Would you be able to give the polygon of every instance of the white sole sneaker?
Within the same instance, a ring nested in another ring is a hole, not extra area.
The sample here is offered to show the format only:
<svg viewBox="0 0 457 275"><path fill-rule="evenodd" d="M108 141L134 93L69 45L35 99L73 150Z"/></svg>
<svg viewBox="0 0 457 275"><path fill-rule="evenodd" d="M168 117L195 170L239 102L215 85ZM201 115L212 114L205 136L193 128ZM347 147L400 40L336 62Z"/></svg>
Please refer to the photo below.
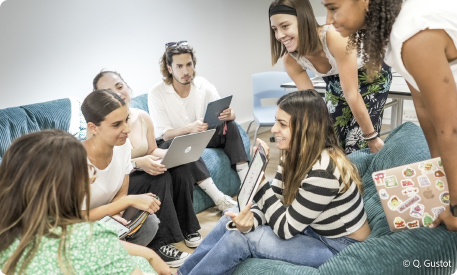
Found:
<svg viewBox="0 0 457 275"><path fill-rule="evenodd" d="M184 236L184 240L187 247L191 248L195 248L196 247L202 242L202 238L200 234L197 232L190 234Z"/></svg>
<svg viewBox="0 0 457 275"><path fill-rule="evenodd" d="M224 211L228 209L237 207L237 203L231 197L227 195L224 195L223 198L222 198L218 200L216 205L217 207L220 211Z"/></svg>
<svg viewBox="0 0 457 275"><path fill-rule="evenodd" d="M178 250L173 244L171 244L163 246L156 250L154 250L162 259L168 266L173 268L180 267L184 262L190 255L189 253L182 251Z"/></svg>

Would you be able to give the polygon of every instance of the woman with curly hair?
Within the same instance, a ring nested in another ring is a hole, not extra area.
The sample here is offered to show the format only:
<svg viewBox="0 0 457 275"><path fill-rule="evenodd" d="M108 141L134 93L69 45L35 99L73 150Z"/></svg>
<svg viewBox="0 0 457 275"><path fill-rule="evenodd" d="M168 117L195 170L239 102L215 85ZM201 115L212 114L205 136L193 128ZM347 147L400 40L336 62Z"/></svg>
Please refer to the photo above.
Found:
<svg viewBox="0 0 457 275"><path fill-rule="evenodd" d="M357 48L358 52L363 52L364 60L368 60L368 70L369 76L376 75L383 61L385 51L385 61L405 78L411 91L414 104L420 124L424 132L432 157L441 157L449 184L451 198L450 203L450 211L444 211L432 226L437 226L442 220L449 230L457 231L457 162L457 88L456 84L457 72L457 1L453 0L408 0L402 5L402 0L322 0L328 11L327 22L340 29L340 34L344 37L350 37L351 44Z"/></svg>
<svg viewBox="0 0 457 275"><path fill-rule="evenodd" d="M384 144L378 134L381 130L383 110L386 102L391 81L390 68L384 64L381 71L375 77L368 79L364 66L365 62L358 56L356 50L348 50L348 40L339 35L338 30L329 25L320 26L316 20L311 5L308 0L274 0L271 4L269 9L271 52L273 65L282 57L286 71L300 90L313 88L313 85L306 71L308 69L324 79L326 86L326 93L325 98L328 109L334 122L334 128L340 144L348 154L359 149L369 147L372 153L379 151Z"/></svg>

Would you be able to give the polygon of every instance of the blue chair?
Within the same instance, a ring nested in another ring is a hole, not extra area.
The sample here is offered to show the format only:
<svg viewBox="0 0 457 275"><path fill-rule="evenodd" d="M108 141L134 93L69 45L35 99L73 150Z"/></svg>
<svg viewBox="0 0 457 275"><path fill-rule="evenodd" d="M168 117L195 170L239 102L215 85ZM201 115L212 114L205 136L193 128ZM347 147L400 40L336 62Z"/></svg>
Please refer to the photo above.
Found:
<svg viewBox="0 0 457 275"><path fill-rule="evenodd" d="M254 146L258 131L262 127L271 127L274 125L275 121L276 101L283 95L289 93L285 89L280 87L282 83L292 82L291 78L288 76L287 72L275 71L270 72L265 72L254 74L252 75L253 93L253 110L254 121L250 121L247 131L248 132L253 122L255 121L258 126L255 131L253 144ZM266 104L265 100L270 102L270 104Z"/></svg>

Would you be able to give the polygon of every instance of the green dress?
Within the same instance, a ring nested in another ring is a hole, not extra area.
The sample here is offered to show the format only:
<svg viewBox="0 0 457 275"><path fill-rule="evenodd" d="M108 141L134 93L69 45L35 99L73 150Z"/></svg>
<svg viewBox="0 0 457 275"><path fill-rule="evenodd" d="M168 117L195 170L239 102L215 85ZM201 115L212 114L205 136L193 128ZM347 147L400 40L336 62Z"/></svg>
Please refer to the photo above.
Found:
<svg viewBox="0 0 457 275"><path fill-rule="evenodd" d="M131 274L137 265L142 271L156 274L145 258L130 256L124 248L119 240L115 229L109 224L98 222L93 223L82 223L69 226L66 245L66 255L75 274L85 274L89 275L104 274ZM60 239L58 238L43 237L41 243L35 256L29 263L24 274L44 275L55 274L64 274L58 265L57 255ZM8 258L13 254L14 250L18 247L20 240L16 239L6 250L0 252L0 267L3 268ZM21 257L15 274L19 273L20 266L24 259ZM62 231L59 228L54 232L58 234Z"/></svg>

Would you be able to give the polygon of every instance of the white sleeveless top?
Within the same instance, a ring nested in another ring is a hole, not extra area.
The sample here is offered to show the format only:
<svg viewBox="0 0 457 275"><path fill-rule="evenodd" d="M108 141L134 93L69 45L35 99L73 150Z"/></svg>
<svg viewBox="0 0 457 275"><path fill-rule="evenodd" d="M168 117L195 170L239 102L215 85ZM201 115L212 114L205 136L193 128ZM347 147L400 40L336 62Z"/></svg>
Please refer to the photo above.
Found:
<svg viewBox="0 0 457 275"><path fill-rule="evenodd" d="M324 25L321 32L321 41L323 46L323 50L332 68L326 73L321 73L317 71L313 65L308 59L303 56L299 57L297 52L293 52L289 53L297 62L304 70L309 69L314 72L315 75L322 77L339 74L338 68L334 56L330 52L328 48L327 43L326 34L330 25ZM360 69L364 64L361 57L357 58L358 69Z"/></svg>
<svg viewBox="0 0 457 275"><path fill-rule="evenodd" d="M456 46L457 44L457 0L407 0L403 5L399 14L393 26L389 41L385 58L385 62L399 73L414 87L419 90L417 85L413 78L408 72L405 67L402 60L401 53L403 43L420 31L427 29L443 29L451 38ZM454 77L457 83L457 59L449 64Z"/></svg>

